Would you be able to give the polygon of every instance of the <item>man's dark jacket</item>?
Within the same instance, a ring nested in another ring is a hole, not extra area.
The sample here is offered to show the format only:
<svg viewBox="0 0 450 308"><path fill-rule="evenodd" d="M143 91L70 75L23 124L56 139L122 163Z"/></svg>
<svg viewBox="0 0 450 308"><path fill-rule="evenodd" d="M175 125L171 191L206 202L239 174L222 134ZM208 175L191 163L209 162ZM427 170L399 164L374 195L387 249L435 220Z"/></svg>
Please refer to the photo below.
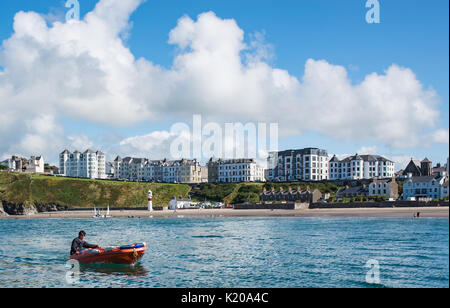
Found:
<svg viewBox="0 0 450 308"><path fill-rule="evenodd" d="M92 245L84 241L77 237L73 241L71 247L70 255L74 255L76 252L80 252L83 248L98 248L98 246L96 245Z"/></svg>

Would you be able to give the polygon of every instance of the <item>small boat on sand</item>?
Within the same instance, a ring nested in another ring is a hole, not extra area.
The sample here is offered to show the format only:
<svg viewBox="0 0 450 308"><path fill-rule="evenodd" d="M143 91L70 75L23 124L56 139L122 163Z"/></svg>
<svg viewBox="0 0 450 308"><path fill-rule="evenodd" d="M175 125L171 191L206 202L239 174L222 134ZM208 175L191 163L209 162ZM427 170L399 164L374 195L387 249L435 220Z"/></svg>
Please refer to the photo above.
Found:
<svg viewBox="0 0 450 308"><path fill-rule="evenodd" d="M91 218L101 218L101 214L99 209L98 211L94 206L94 216Z"/></svg>
<svg viewBox="0 0 450 308"><path fill-rule="evenodd" d="M94 206L94 216L91 217L97 219L100 218L110 218L112 217L110 211L109 205L108 205L106 214L101 214L101 211L96 209Z"/></svg>
<svg viewBox="0 0 450 308"><path fill-rule="evenodd" d="M106 215L103 216L103 218L111 218L110 209L108 204Z"/></svg>
<svg viewBox="0 0 450 308"><path fill-rule="evenodd" d="M144 255L146 251L147 247L146 243L137 243L139 244L126 245L118 247L114 247L98 249L86 249L82 251L79 255L74 255L70 257L70 260L75 260L83 264L127 264L131 265L139 261Z"/></svg>

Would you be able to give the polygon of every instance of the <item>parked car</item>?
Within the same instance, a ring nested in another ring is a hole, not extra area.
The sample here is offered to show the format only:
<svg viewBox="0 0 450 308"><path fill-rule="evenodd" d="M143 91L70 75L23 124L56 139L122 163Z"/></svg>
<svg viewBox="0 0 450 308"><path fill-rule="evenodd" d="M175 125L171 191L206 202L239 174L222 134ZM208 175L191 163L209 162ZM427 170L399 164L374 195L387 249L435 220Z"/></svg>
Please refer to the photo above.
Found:
<svg viewBox="0 0 450 308"><path fill-rule="evenodd" d="M218 208L222 208L224 204L219 202L217 203L215 203L212 207L217 209Z"/></svg>
<svg viewBox="0 0 450 308"><path fill-rule="evenodd" d="M200 206L200 207L204 209L211 208L211 203L209 202L203 202L205 203L201 203Z"/></svg>

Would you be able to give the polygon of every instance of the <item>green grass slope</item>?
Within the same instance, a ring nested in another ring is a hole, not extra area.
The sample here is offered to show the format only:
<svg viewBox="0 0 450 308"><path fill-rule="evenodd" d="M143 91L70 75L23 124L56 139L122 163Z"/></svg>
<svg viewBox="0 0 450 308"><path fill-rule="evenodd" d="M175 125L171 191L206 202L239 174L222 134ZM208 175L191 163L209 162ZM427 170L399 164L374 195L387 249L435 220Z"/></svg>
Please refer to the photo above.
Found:
<svg viewBox="0 0 450 308"><path fill-rule="evenodd" d="M115 207L145 207L147 204L147 193L149 189L153 191L154 199L154 205L167 206L173 196L184 197L190 192L190 185L181 185L154 183L129 183L123 182L60 178L35 175L16 174L0 173L0 200L18 204L57 204L74 208L95 207L104 207L108 206Z"/></svg>
<svg viewBox="0 0 450 308"><path fill-rule="evenodd" d="M337 189L335 185L327 183L249 183L203 184L192 187L188 185L178 184L148 183L135 183L62 178L38 175L16 174L0 172L0 200L18 204L56 204L73 208L95 207L145 207L147 203L147 193L150 188L153 192L155 206L167 206L172 197L185 197L190 196L195 201L201 201L221 202L235 204L249 202L255 203L259 201L259 197L264 188L268 190L292 187L294 190L298 187L304 189L308 187L312 189L317 188L323 193L335 193Z"/></svg>

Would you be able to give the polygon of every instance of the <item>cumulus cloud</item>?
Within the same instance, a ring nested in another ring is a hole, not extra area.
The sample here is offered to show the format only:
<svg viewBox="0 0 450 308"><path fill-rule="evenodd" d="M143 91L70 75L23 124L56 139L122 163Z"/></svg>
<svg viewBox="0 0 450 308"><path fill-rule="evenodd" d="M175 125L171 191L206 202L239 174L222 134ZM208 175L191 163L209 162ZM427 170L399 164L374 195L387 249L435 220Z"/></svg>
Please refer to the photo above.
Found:
<svg viewBox="0 0 450 308"><path fill-rule="evenodd" d="M173 135L168 131L156 131L146 135L138 136L127 138L119 142L119 144L113 147L110 151L122 156L130 156L146 158L150 158L155 160L160 159L166 159L164 158L172 159L169 155L170 151L170 145L177 136Z"/></svg>
<svg viewBox="0 0 450 308"><path fill-rule="evenodd" d="M376 146L364 146L355 152L361 155L373 155L378 153L378 147Z"/></svg>
<svg viewBox="0 0 450 308"><path fill-rule="evenodd" d="M383 74L371 73L359 84L351 84L345 67L331 64L324 60L308 59L302 79L291 75L288 71L275 68L270 64L274 50L260 32L246 41L244 32L233 19L222 19L211 12L200 14L195 20L188 16L181 17L176 26L169 34L168 43L179 49L171 68L165 69L144 58L136 59L123 41L124 33L130 30L129 17L144 0L100 0L93 11L88 13L82 20L64 23L57 21L48 26L44 17L34 12L18 12L14 19L14 34L4 41L0 50L0 67L5 68L0 74L1 139L0 154L19 149L30 154L53 151L52 145L63 147L89 141L64 137L64 124L58 120L63 117L116 126L140 124L144 121L163 121L169 118L188 119L196 112L209 120L224 121L255 121L278 122L283 136L313 131L338 139L380 142L390 147L405 148L417 146L425 136L433 136L432 141L440 143L448 138L448 131L436 130L439 114L438 107L439 99L434 91L423 86L412 70L393 64ZM160 138L168 137L157 132L144 137L151 152ZM120 144L121 149L136 147L136 140L130 139ZM14 133L16 138L5 137Z"/></svg>
<svg viewBox="0 0 450 308"><path fill-rule="evenodd" d="M432 143L438 143L445 144L449 144L449 130L447 129L440 129L435 131L430 135L431 144Z"/></svg>

